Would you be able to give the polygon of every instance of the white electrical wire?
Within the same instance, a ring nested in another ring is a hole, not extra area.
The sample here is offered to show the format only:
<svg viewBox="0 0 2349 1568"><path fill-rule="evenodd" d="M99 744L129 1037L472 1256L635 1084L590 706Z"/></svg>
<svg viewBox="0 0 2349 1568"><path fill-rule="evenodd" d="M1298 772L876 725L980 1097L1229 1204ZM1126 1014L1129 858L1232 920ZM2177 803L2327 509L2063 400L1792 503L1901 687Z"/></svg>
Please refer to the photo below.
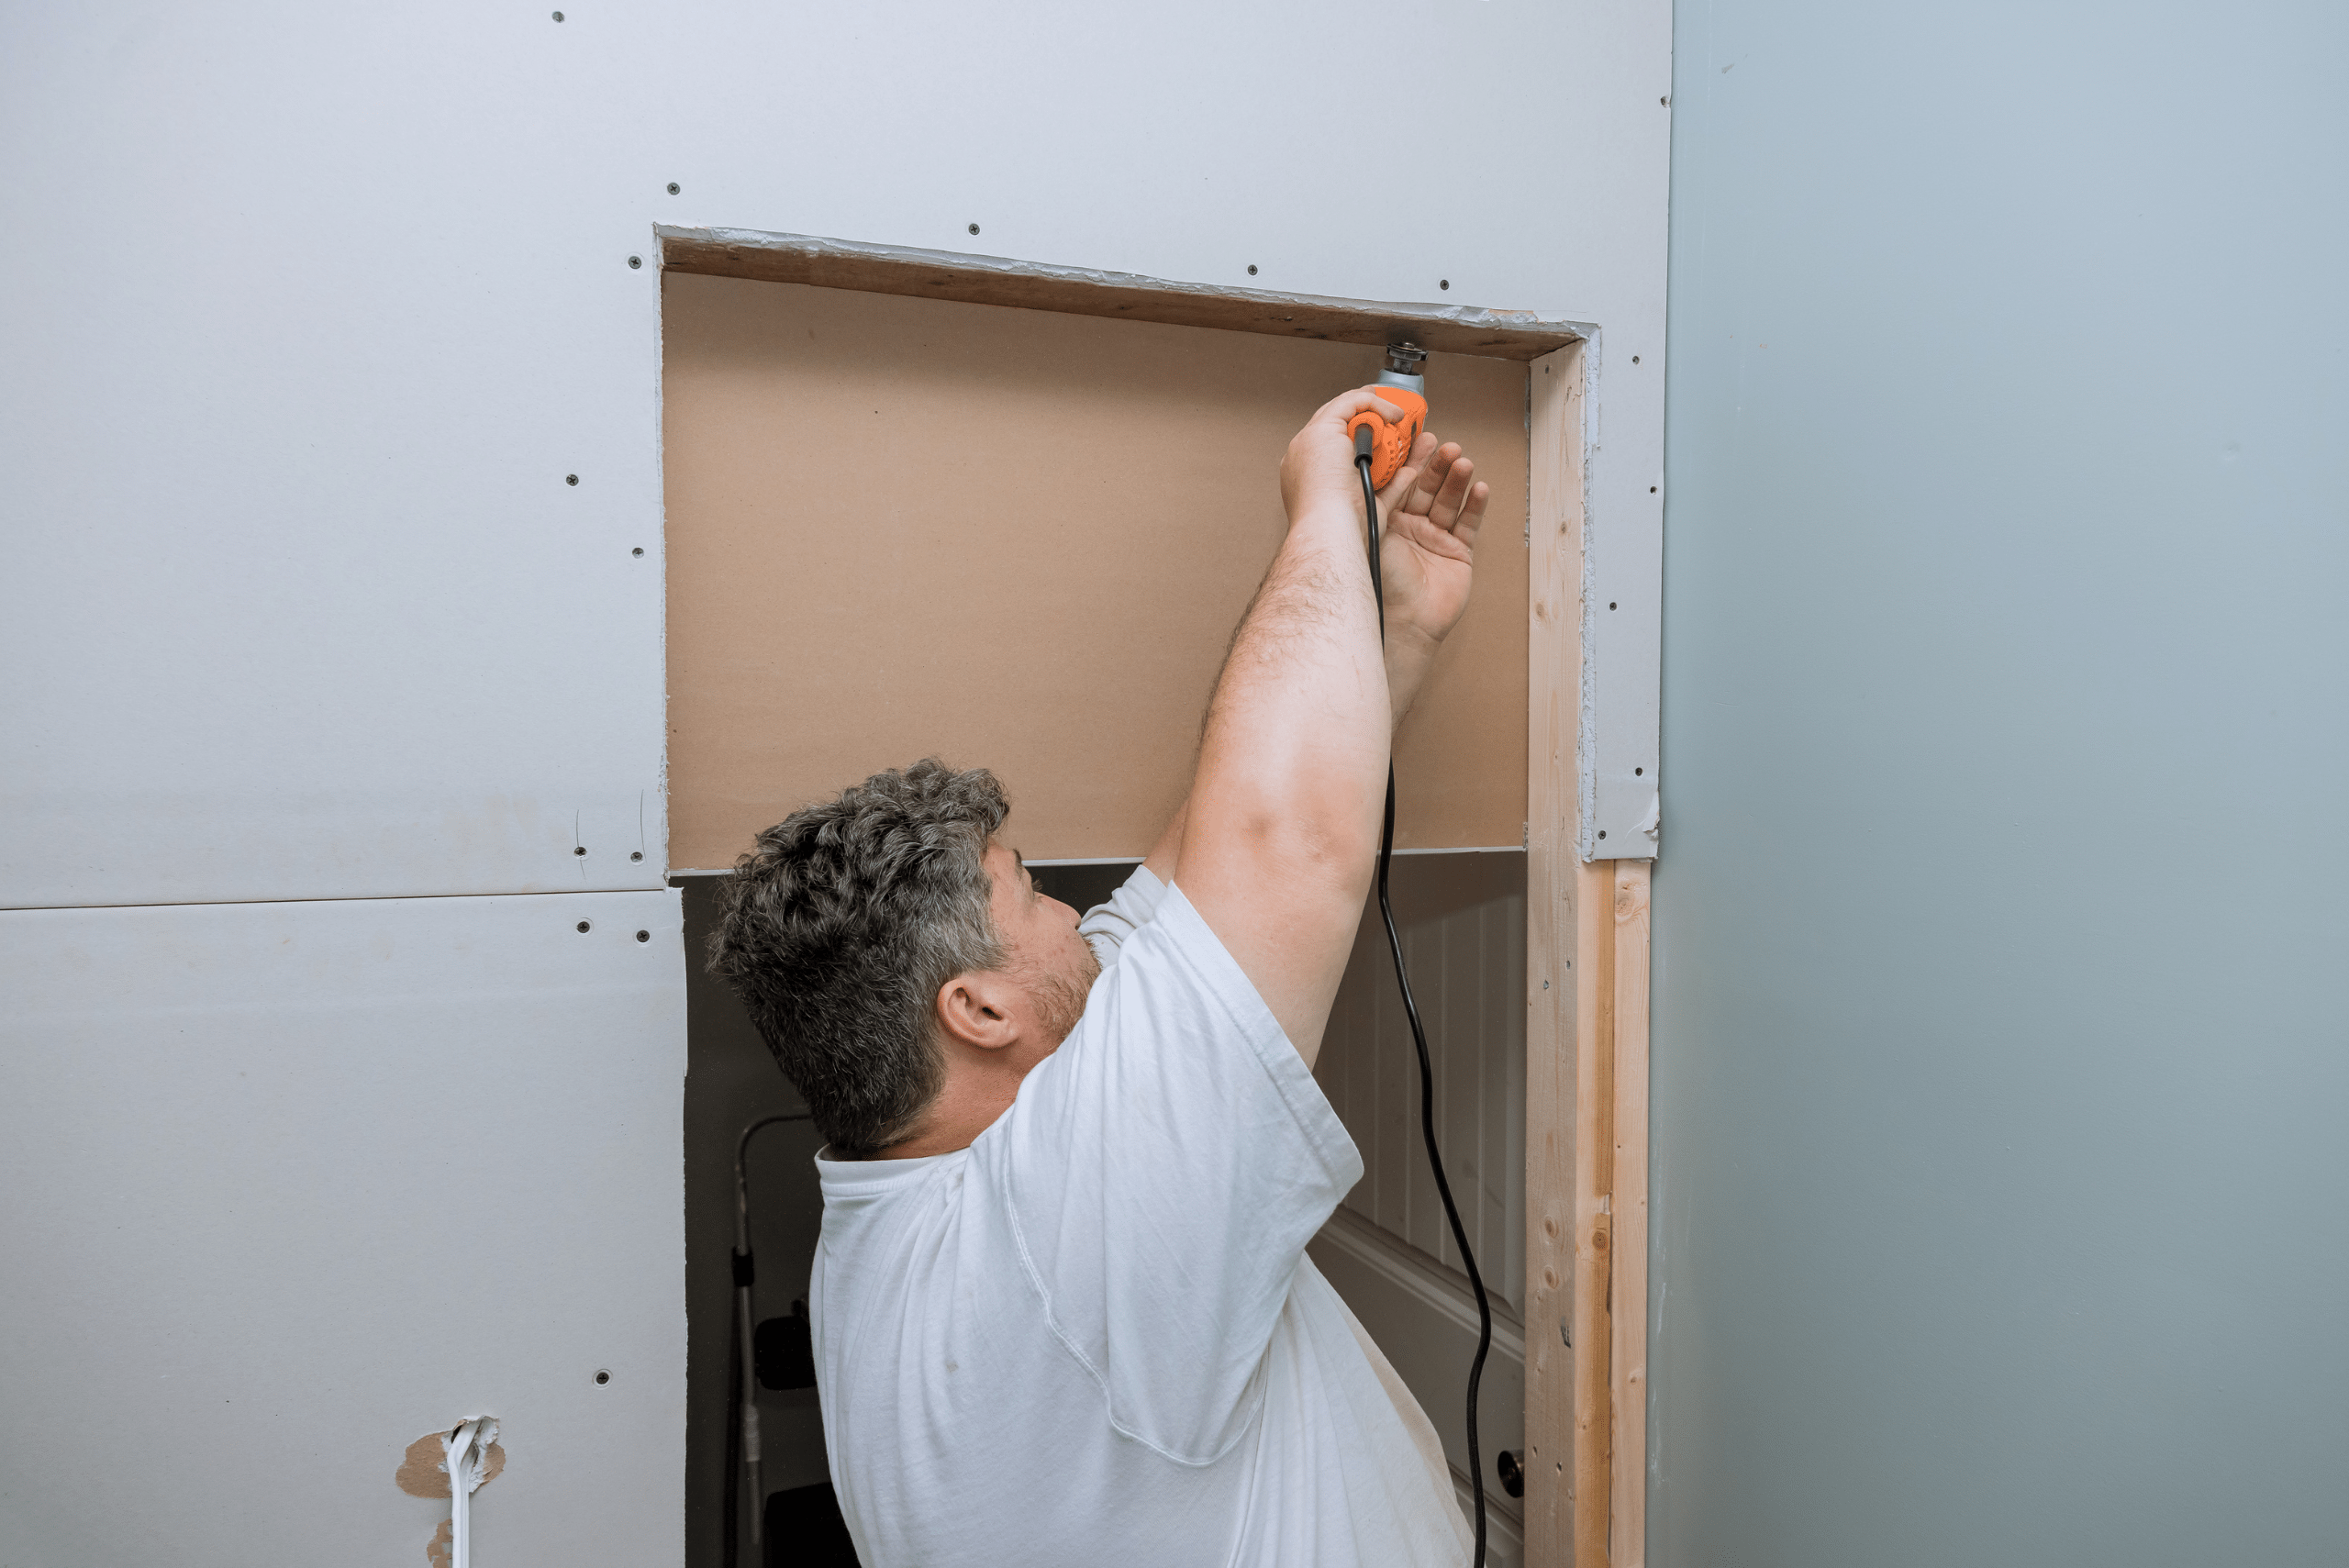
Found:
<svg viewBox="0 0 2349 1568"><path fill-rule="evenodd" d="M498 1423L492 1418L479 1417L464 1420L449 1438L442 1440L446 1457L444 1466L450 1476L451 1505L451 1568L470 1568L469 1529L470 1496L484 1481L489 1449L498 1434Z"/></svg>

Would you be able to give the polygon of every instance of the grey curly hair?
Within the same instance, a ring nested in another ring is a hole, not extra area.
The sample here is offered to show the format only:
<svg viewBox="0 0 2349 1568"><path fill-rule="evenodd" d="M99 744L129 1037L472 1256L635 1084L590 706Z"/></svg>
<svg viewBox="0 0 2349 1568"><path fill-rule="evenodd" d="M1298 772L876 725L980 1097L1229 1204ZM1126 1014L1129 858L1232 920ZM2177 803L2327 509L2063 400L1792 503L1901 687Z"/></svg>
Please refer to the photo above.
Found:
<svg viewBox="0 0 2349 1568"><path fill-rule="evenodd" d="M990 915L992 883L982 860L988 842L1009 811L998 781L985 770L961 771L930 758L905 769L884 772L762 832L719 888L719 918L708 940L708 970L730 984L835 1154L868 1157L909 1134L941 1085L944 1060L930 1016L936 991L955 973L1002 968L1007 957Z"/></svg>

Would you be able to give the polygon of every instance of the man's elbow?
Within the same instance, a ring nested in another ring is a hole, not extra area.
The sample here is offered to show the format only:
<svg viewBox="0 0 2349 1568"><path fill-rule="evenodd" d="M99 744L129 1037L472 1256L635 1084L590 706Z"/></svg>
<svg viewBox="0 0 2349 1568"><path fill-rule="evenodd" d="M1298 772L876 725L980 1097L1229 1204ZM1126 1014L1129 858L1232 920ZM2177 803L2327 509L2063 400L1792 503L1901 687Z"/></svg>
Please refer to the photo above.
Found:
<svg viewBox="0 0 2349 1568"><path fill-rule="evenodd" d="M1354 906L1366 893L1378 849L1379 834L1375 817L1360 807L1341 808L1327 805L1301 809L1294 802L1258 801L1240 806L1226 827L1226 852L1232 861L1245 863L1263 884L1308 900L1327 895Z"/></svg>

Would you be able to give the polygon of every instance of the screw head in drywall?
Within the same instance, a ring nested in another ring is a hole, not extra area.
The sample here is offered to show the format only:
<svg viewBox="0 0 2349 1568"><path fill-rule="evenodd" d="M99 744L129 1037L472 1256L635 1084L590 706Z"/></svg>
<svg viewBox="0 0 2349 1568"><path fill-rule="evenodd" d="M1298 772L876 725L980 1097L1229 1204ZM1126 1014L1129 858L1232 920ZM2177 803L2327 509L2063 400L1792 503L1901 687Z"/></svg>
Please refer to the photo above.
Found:
<svg viewBox="0 0 2349 1568"><path fill-rule="evenodd" d="M595 1373L593 1381L599 1386L607 1385L612 1381L612 1373L607 1369L599 1369Z"/></svg>
<svg viewBox="0 0 2349 1568"><path fill-rule="evenodd" d="M558 24L565 20L564 13L559 10L551 13L551 19Z"/></svg>
<svg viewBox="0 0 2349 1568"><path fill-rule="evenodd" d="M1635 364L1642 362L1641 356L1634 354L1631 358L1631 362Z"/></svg>
<svg viewBox="0 0 2349 1568"><path fill-rule="evenodd" d="M577 923L576 929L583 934L591 931L591 921L582 920Z"/></svg>
<svg viewBox="0 0 2349 1568"><path fill-rule="evenodd" d="M632 550L633 557L642 557L645 552L642 547L635 547Z"/></svg>
<svg viewBox="0 0 2349 1568"><path fill-rule="evenodd" d="M1450 284L1448 279L1443 279L1439 282L1440 290L1448 291Z"/></svg>
<svg viewBox="0 0 2349 1568"><path fill-rule="evenodd" d="M1598 839L1604 840L1607 837L1607 831L1601 828L1598 835Z"/></svg>
<svg viewBox="0 0 2349 1568"><path fill-rule="evenodd" d="M1643 767L1635 767L1635 776L1643 776Z"/></svg>
<svg viewBox="0 0 2349 1568"><path fill-rule="evenodd" d="M575 473L565 475L565 482L567 485L575 486L579 484L579 477Z"/></svg>
<svg viewBox="0 0 2349 1568"><path fill-rule="evenodd" d="M974 236L981 232L979 224L973 222L968 225L968 233Z"/></svg>
<svg viewBox="0 0 2349 1568"><path fill-rule="evenodd" d="M667 193L673 195L681 194L681 185L675 182L669 182L666 186Z"/></svg>
<svg viewBox="0 0 2349 1568"><path fill-rule="evenodd" d="M641 259L638 256L632 255L628 258L628 265L631 270L641 268Z"/></svg>
<svg viewBox="0 0 2349 1568"><path fill-rule="evenodd" d="M575 846L573 853L577 856L584 856L587 852L584 846Z"/></svg>
<svg viewBox="0 0 2349 1568"><path fill-rule="evenodd" d="M1259 270L1257 264L1250 263L1246 269L1248 275L1253 276L1258 274Z"/></svg>
<svg viewBox="0 0 2349 1568"><path fill-rule="evenodd" d="M636 934L636 940L640 943L648 943L650 940L649 930L640 929Z"/></svg>
<svg viewBox="0 0 2349 1568"><path fill-rule="evenodd" d="M634 851L630 853L630 861L640 862L643 860L643 855L641 851Z"/></svg>

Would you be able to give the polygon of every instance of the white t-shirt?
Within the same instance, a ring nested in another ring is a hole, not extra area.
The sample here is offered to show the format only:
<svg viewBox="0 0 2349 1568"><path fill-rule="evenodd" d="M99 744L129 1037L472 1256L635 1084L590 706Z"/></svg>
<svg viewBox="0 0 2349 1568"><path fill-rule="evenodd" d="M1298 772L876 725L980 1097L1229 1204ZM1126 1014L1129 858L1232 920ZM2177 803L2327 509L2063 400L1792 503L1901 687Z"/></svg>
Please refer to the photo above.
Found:
<svg viewBox="0 0 2349 1568"><path fill-rule="evenodd" d="M1182 894L1141 872L1083 927L1106 963L1078 1025L1059 1050L1028 1074L1011 1108L963 1151L911 1161L818 1161L826 1209L809 1293L824 1426L836 1492L865 1568L1072 1564L1095 1568L1456 1568L1472 1548L1431 1427L1303 1249L1363 1170L1358 1153L1301 1059L1236 962Z"/></svg>

